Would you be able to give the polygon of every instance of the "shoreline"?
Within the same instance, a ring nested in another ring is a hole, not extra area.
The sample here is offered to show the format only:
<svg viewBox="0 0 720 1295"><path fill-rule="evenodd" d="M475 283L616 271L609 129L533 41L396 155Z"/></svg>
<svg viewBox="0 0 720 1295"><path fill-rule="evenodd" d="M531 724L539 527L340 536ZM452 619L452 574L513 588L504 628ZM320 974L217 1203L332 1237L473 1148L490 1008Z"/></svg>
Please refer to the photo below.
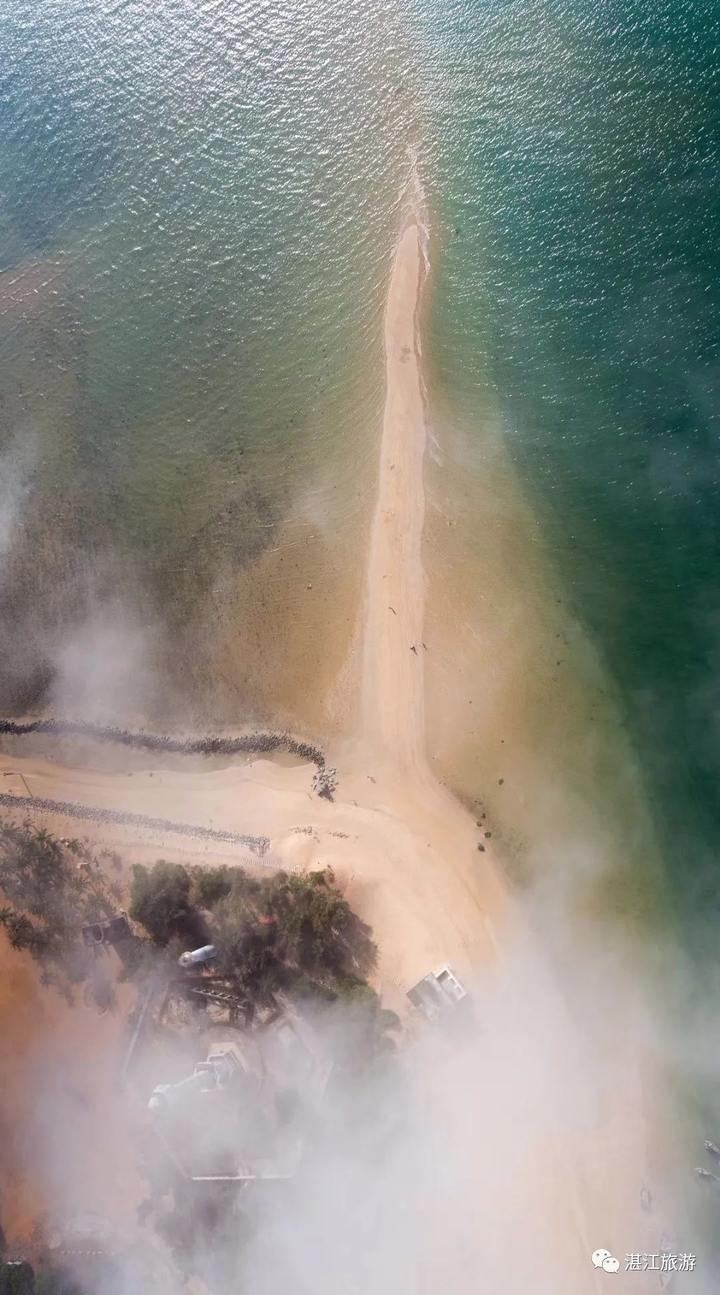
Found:
<svg viewBox="0 0 720 1295"><path fill-rule="evenodd" d="M398 243L391 272L384 326L387 386L374 515L369 539L361 659L361 731L356 742L344 742L338 790L332 803L312 793L312 767L286 768L263 759L210 771L137 770L131 775L68 767L40 758L0 756L0 773L20 777L33 798L98 807L104 812L147 816L156 825L129 845L124 826L108 824L103 841L121 843L126 860L179 853L157 822L167 818L225 834L270 838L264 863L294 870L332 868L353 908L372 928L380 952L374 982L385 1005L408 1019L407 989L428 973L448 964L477 992L479 1011L486 1007L484 1048L507 1048L518 1071L504 1077L530 1105L520 1127L531 1146L523 1154L522 1201L514 1205L554 1257L553 1290L571 1295L600 1289L589 1261L590 1250L602 1242L620 1253L655 1247L637 1198L644 1173L641 1139L642 1112L613 1099L610 1114L615 1140L609 1149L594 1129L577 1150L563 1123L563 1111L548 1110L543 1093L526 1092L523 1071L528 1059L554 1065L543 1053L556 1028L563 1039L567 1029L562 998L493 856L491 836L431 774L425 749L424 642L425 582L421 549L424 520L424 456L427 433L417 335L418 311L423 281L419 226L411 222ZM477 1128L467 1132L481 1163L484 1159L483 1137L497 1136L496 1121L509 1138L517 1137L517 1114L503 1106L499 1094L479 1087ZM629 1128L624 1169L621 1175L616 1152ZM207 864L217 858L207 840ZM489 1001L497 990L503 1007ZM548 1022L547 1038L536 1022ZM601 1188L613 1191L612 1206Z"/></svg>
<svg viewBox="0 0 720 1295"><path fill-rule="evenodd" d="M361 706L363 736L377 756L403 766L417 766L425 762L424 635L426 581L421 558L421 543L425 517L424 464L426 441L426 418L420 375L418 336L418 313L424 278L419 229L414 221L407 226L395 251L384 324L385 357L387 381L375 511L372 524L366 577Z"/></svg>

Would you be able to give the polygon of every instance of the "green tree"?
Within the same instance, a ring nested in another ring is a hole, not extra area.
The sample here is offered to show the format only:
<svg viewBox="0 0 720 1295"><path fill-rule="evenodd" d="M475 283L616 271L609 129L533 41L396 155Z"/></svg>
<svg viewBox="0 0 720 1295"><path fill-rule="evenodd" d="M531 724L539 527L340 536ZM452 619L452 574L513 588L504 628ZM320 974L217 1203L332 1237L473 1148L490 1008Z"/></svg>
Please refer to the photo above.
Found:
<svg viewBox="0 0 720 1295"><path fill-rule="evenodd" d="M211 937L217 949L217 967L245 990L260 998L266 998L281 984L282 968L277 949L277 931L273 922L267 921L257 907L257 898L262 893L260 884L243 874L233 878L232 890L213 909L211 917Z"/></svg>
<svg viewBox="0 0 720 1295"><path fill-rule="evenodd" d="M179 864L159 860L150 870L142 865L134 865L129 914L131 918L143 926L157 945L164 946L176 935L193 941L203 939L206 935L201 917L191 902L192 879L187 870Z"/></svg>
<svg viewBox="0 0 720 1295"><path fill-rule="evenodd" d="M367 927L359 921L336 888L330 871L319 871L305 875L278 872L260 882L239 871L230 873L230 892L217 902L209 916L210 936L218 950L218 968L251 992L267 994L282 986L306 993L312 988L324 998L349 977L358 985L375 962L376 950Z"/></svg>
<svg viewBox="0 0 720 1295"><path fill-rule="evenodd" d="M33 1268L28 1262L24 1261L17 1263L0 1263L0 1295L34 1295L36 1287Z"/></svg>
<svg viewBox="0 0 720 1295"><path fill-rule="evenodd" d="M27 823L21 826L0 824L0 890L6 902L0 906L0 922L14 948L27 951L43 965L43 981L56 984L69 994L69 985L84 979L89 965L80 944L80 929L83 924L104 918L112 911L103 876L93 868L94 859L88 857L78 864L78 852L43 829L37 829Z"/></svg>
<svg viewBox="0 0 720 1295"><path fill-rule="evenodd" d="M338 977L347 970L366 974L374 962L375 947L368 938L363 949L361 936L369 930L359 923L347 902L335 889L332 874L325 870L302 875L278 873L263 888L263 899L266 912L276 923L283 957L303 970Z"/></svg>
<svg viewBox="0 0 720 1295"><path fill-rule="evenodd" d="M35 1295L83 1295L83 1291L73 1278L68 1275L64 1270L55 1268L45 1270L37 1275L34 1289Z"/></svg>
<svg viewBox="0 0 720 1295"><path fill-rule="evenodd" d="M216 868L205 869L200 867L193 869L192 888L192 897L194 902L200 908L209 909L231 893L233 883L233 872L227 865Z"/></svg>
<svg viewBox="0 0 720 1295"><path fill-rule="evenodd" d="M338 984L338 997L327 1011L326 1019L336 1065L340 1073L358 1076L367 1075L376 1070L394 1052L396 1045L394 1036L401 1028L400 1018L393 1011L383 1008L378 994L367 984L353 978L348 978Z"/></svg>

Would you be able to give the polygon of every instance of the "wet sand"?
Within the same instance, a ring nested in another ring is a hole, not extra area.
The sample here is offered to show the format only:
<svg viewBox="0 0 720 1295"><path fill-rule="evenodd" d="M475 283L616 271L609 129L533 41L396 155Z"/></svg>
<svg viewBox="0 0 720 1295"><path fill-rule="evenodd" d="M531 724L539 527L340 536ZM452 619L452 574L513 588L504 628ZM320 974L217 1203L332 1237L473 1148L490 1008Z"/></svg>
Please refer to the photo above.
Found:
<svg viewBox="0 0 720 1295"><path fill-rule="evenodd" d="M375 753L398 767L417 767L425 758L424 713L424 649L425 577L420 557L425 508L423 474L426 434L418 352L417 323L424 267L418 228L412 224L404 233L395 256L384 328L387 383L376 507L372 526L365 600L362 689L362 726L364 737Z"/></svg>
<svg viewBox="0 0 720 1295"><path fill-rule="evenodd" d="M360 732L330 756L339 771L338 793L332 805L312 794L310 765L284 768L264 760L213 771L137 770L130 776L63 767L40 758L2 757L0 769L13 789L23 783L33 796L271 838L262 863L300 869L331 867L359 915L372 926L380 950L375 982L385 1004L408 1017L406 990L428 972L448 964L482 995L498 984L515 983L515 965L522 969L510 1014L494 1028L517 1033L518 1065L528 1065L521 1034L533 1022L548 1021L548 1048L558 1019L566 1032L565 1006L492 852L492 841L429 769L425 749L424 611L425 589L421 542L424 522L423 460L426 436L417 334L423 259L418 228L411 223L400 240L393 265L385 324L387 387L375 514L370 535L362 634L355 651L360 677ZM647 1177L644 1117L628 1080L620 1097L609 1094L602 1120L576 1146L565 1123L560 1091L556 1108L533 1110L533 1077L518 1087L527 1099L527 1146L521 1187L512 1186L554 1262L553 1291L576 1295L602 1289L588 1255L601 1244L620 1253L658 1250L657 1224L640 1212L639 1192ZM126 858L184 858L177 841L150 827L140 833L125 823L86 828L97 839L122 846ZM482 1131L506 1124L509 1135L517 1121L499 1095L497 1113L488 1098L467 1138L477 1149L478 1201L488 1188ZM213 862L234 852L204 840L193 857ZM632 1049L623 1055L624 1076L638 1076ZM544 1047L535 1027L531 1046ZM632 1289L646 1290L639 1275Z"/></svg>

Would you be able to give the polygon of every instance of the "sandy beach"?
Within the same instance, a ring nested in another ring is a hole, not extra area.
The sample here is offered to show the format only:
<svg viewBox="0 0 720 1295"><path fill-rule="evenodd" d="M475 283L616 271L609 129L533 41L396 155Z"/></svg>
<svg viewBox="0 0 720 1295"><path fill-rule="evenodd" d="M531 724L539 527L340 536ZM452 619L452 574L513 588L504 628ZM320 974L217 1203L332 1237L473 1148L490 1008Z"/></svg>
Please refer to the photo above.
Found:
<svg viewBox="0 0 720 1295"><path fill-rule="evenodd" d="M424 642L425 578L420 558L424 513L423 466L426 434L418 355L417 321L424 268L423 255L417 226L409 226L400 241L394 262L385 321L387 389L380 454L377 500L372 527L365 598L362 691L362 721L364 738L375 754L398 767L418 767L425 759L424 722Z"/></svg>
<svg viewBox="0 0 720 1295"><path fill-rule="evenodd" d="M625 1084L614 1095L604 1074L604 1108L577 1140L563 1119L564 1082L572 1088L572 1066L549 1102L534 1108L533 1074L523 1053L521 1031L542 1053L545 1027L549 1051L569 1031L564 1004L493 853L491 834L431 774L425 752L425 581L421 552L424 517L423 466L426 432L417 334L425 259L417 226L409 223L399 242L392 267L385 324L387 385L375 510L370 534L359 659L361 733L327 758L338 767L338 791L332 804L312 794L312 766L286 767L262 758L208 771L149 768L112 773L63 766L43 757L0 756L3 790L18 795L18 814L32 808L28 796L167 819L231 832L270 837L263 859L232 843L173 838L156 829L50 819L55 832L86 835L119 848L128 863L160 857L211 863L233 861L255 867L332 868L355 910L372 926L380 953L374 982L385 1005L402 1014L411 1033L417 1028L404 995L420 977L447 964L477 990L479 1003L501 983L510 1005L505 1017L488 1007L487 1035L480 1048L477 1075L478 1129L467 1129L472 1163L466 1188L482 1197L492 1190L494 1167L484 1162L483 1140L501 1157L502 1130L511 1141L519 1128L528 1143L522 1183L510 1183L516 1215L532 1219L532 1230L554 1268L548 1290L569 1295L601 1291L606 1275L593 1269L589 1254L601 1244L619 1253L658 1250L659 1221L641 1211L638 1197L649 1176L637 1059L617 1038L600 1040L597 1060L613 1056L613 1074L623 1072ZM503 1102L498 1087L484 1087L492 1068L481 1049L504 1049L512 1032L516 1070L509 1085L520 1110ZM651 1289L639 1273L632 1290Z"/></svg>

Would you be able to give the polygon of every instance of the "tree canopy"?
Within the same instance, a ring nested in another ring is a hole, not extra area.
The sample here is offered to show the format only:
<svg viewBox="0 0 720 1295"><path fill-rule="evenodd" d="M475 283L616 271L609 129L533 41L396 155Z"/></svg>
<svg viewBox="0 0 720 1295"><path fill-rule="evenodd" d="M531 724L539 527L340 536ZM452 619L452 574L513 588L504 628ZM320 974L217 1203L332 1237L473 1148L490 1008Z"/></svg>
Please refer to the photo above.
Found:
<svg viewBox="0 0 720 1295"><path fill-rule="evenodd" d="M180 864L159 860L151 870L140 864L133 866L133 878L129 913L131 918L144 927L156 945L163 946L174 936L187 937L191 939L203 938L202 922L197 908L191 901L192 878L186 869Z"/></svg>
<svg viewBox="0 0 720 1295"><path fill-rule="evenodd" d="M28 951L42 965L44 983L54 983L63 989L84 979L89 968L80 941L80 929L83 924L96 921L111 914L113 906L105 880L88 851L77 841L61 841L46 830L26 823L20 826L0 823L0 922L14 948Z"/></svg>
<svg viewBox="0 0 720 1295"><path fill-rule="evenodd" d="M335 993L365 977L374 964L376 951L368 928L360 922L338 890L329 869L302 875L279 871L259 880L239 868L189 869L159 860L151 870L140 865L134 867L130 917L144 927L155 945L162 948L182 940L214 943L217 951L216 968L246 993L262 998L279 988L300 984Z"/></svg>
<svg viewBox="0 0 720 1295"><path fill-rule="evenodd" d="M65 1271L57 1268L46 1269L36 1275L28 1261L13 1263L0 1263L0 1295L83 1295L80 1287Z"/></svg>

